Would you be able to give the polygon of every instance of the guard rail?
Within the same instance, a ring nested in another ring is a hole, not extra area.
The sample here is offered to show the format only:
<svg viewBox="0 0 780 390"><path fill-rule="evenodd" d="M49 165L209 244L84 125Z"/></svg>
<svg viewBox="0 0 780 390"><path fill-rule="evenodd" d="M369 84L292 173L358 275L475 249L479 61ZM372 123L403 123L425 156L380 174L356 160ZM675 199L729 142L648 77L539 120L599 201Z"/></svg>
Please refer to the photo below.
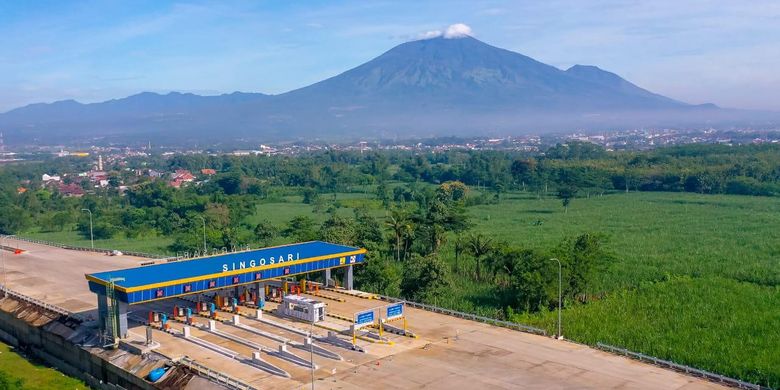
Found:
<svg viewBox="0 0 780 390"><path fill-rule="evenodd" d="M640 353L598 342L597 347L602 350L615 354L629 357L633 359L678 371L683 372L689 375L696 376L715 382L742 389L763 390L772 390L767 387L747 382L688 366L657 358Z"/></svg>
<svg viewBox="0 0 780 390"><path fill-rule="evenodd" d="M214 381L219 384L224 384L226 387L239 390L256 390L258 389L242 381L222 372L214 370L193 360L187 356L184 356L174 362L180 365L185 366L201 375Z"/></svg>
<svg viewBox="0 0 780 390"><path fill-rule="evenodd" d="M382 295L379 295L381 299L392 302L403 302L408 306L415 308L452 316L469 320L507 328L534 334L546 336L547 332L543 329L517 323L495 319L468 313L443 308L435 306L396 298Z"/></svg>

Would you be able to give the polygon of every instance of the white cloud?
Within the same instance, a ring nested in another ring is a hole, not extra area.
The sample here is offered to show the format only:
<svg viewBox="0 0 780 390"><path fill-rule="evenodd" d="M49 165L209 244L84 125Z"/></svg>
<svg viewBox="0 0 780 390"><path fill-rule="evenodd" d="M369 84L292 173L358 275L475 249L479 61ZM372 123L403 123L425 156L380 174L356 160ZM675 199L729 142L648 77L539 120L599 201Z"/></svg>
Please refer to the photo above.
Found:
<svg viewBox="0 0 780 390"><path fill-rule="evenodd" d="M446 39L455 39L473 35L471 27L465 24L461 23L456 23L458 24L453 24L447 27L444 31L440 30L431 30L418 34L417 37L419 39L430 39L434 38L443 37Z"/></svg>
<svg viewBox="0 0 780 390"><path fill-rule="evenodd" d="M418 34L418 39L430 39L439 37L443 35L442 31L438 30L431 30L426 32Z"/></svg>
<svg viewBox="0 0 780 390"><path fill-rule="evenodd" d="M467 36L471 36L473 35L471 27L465 24L461 23L457 23L449 26L444 32L443 37L449 39L462 38Z"/></svg>

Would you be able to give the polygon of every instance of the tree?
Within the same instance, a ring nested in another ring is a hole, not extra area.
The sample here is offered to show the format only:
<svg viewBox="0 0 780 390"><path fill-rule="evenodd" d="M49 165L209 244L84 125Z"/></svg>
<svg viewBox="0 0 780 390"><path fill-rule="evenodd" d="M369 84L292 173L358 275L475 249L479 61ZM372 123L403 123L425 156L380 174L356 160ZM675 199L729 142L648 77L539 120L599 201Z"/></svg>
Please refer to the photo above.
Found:
<svg viewBox="0 0 780 390"><path fill-rule="evenodd" d="M454 255L455 255L454 268L455 272L460 272L460 258L463 253L466 249L467 242L462 234L457 234L453 243Z"/></svg>
<svg viewBox="0 0 780 390"><path fill-rule="evenodd" d="M278 234L278 228L272 224L267 221L261 221L255 226L253 230L255 237L262 246L269 246L273 240Z"/></svg>
<svg viewBox="0 0 780 390"><path fill-rule="evenodd" d="M525 186L527 185L533 188L538 184L537 161L532 158L524 160L515 160L511 166L511 172L514 179L522 183L523 190L525 190Z"/></svg>
<svg viewBox="0 0 780 390"><path fill-rule="evenodd" d="M401 291L403 296L413 300L431 302L447 294L451 284L449 271L449 267L440 259L436 255L422 256L415 254L404 264L404 271L401 286Z"/></svg>
<svg viewBox="0 0 780 390"><path fill-rule="evenodd" d="M564 208L566 214L571 201L571 199L576 195L576 189L572 187L563 187L558 191L557 196L562 202Z"/></svg>
<svg viewBox="0 0 780 390"><path fill-rule="evenodd" d="M377 199L382 202L383 207L387 209L390 205L390 198L389 191L387 186L384 182L380 182L376 190Z"/></svg>
<svg viewBox="0 0 780 390"><path fill-rule="evenodd" d="M541 307L549 306L553 296L557 296L557 272L550 272L549 257L537 251L525 249L512 248L507 246L502 246L502 249L493 251L487 258L495 274L503 276L500 291L504 304L518 311L533 312L538 311Z"/></svg>
<svg viewBox="0 0 780 390"><path fill-rule="evenodd" d="M397 297L401 295L401 283L403 272L403 268L401 264L397 262L389 261L383 257L381 258L373 258L365 262L365 265L357 268L355 278L356 283L359 289L364 291L368 291L384 295Z"/></svg>
<svg viewBox="0 0 780 390"><path fill-rule="evenodd" d="M290 237L299 242L303 242L316 240L318 238L318 234L315 230L315 222L311 217L305 216L296 216L289 221L287 227L282 231L282 235L286 237Z"/></svg>
<svg viewBox="0 0 780 390"><path fill-rule="evenodd" d="M109 185L113 188L118 188L121 184L121 179L115 174L113 174L109 176L108 181Z"/></svg>
<svg viewBox="0 0 780 390"><path fill-rule="evenodd" d="M319 199L319 194L316 189L308 187L303 190L303 203L306 204L312 204L316 203Z"/></svg>
<svg viewBox="0 0 780 390"><path fill-rule="evenodd" d="M30 220L26 211L18 206L8 204L0 206L0 231L4 234L13 234L23 230L29 225Z"/></svg>
<svg viewBox="0 0 780 390"><path fill-rule="evenodd" d="M371 216L366 208L356 208L354 211L354 219L356 223L357 232L356 237L357 238L356 245L372 250L376 251L380 250L380 246L384 244L385 238L383 233L382 226L377 219Z"/></svg>
<svg viewBox="0 0 780 390"><path fill-rule="evenodd" d="M459 181L448 181L443 183L437 188L436 193L438 199L444 202L461 202L465 200L468 191L468 187L463 183Z"/></svg>
<svg viewBox="0 0 780 390"><path fill-rule="evenodd" d="M476 279L481 281L481 264L483 257L493 250L493 243L492 239L480 233L470 234L467 243L467 248L474 258L476 265Z"/></svg>
<svg viewBox="0 0 780 390"><path fill-rule="evenodd" d="M242 179L240 172L232 171L234 172L230 172L218 175L215 181L218 186L223 190L225 194L230 195L236 194L240 193L241 189Z"/></svg>
<svg viewBox="0 0 780 390"><path fill-rule="evenodd" d="M52 216L51 220L52 228L58 231L62 231L67 224L71 223L71 215L67 212L57 212Z"/></svg>
<svg viewBox="0 0 780 390"><path fill-rule="evenodd" d="M395 208L390 212L385 221L385 226L388 227L395 238L396 260L401 261L402 239L408 236L413 229L413 223L407 211L399 208Z"/></svg>
<svg viewBox="0 0 780 390"><path fill-rule="evenodd" d="M332 214L323 224L320 231L321 233L321 238L325 241L346 245L356 246L358 230L356 224L353 219L342 217L335 214Z"/></svg>
<svg viewBox="0 0 780 390"><path fill-rule="evenodd" d="M565 287L567 296L582 301L586 301L592 283L598 273L603 272L615 256L604 247L605 236L599 234L585 233L575 237L564 240L555 251L556 257L562 261L568 280Z"/></svg>

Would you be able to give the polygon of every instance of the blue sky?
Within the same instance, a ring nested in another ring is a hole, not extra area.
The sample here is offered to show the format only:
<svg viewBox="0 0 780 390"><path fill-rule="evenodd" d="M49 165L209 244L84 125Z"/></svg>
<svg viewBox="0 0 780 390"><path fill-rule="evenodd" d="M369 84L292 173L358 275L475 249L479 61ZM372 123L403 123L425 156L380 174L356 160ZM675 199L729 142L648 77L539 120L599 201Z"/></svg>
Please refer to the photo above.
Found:
<svg viewBox="0 0 780 390"><path fill-rule="evenodd" d="M712 102L729 107L780 110L780 2L771 0L731 1L700 0L476 1L207 1L177 2L135 1L10 1L0 3L0 111L35 102L74 99L84 102L100 101L145 91L166 92L173 90L207 94L241 91L278 93L301 87L347 70L378 55L397 44L420 37L428 31L441 30L454 23L468 24L477 38L494 45L516 51L563 69L574 64L591 64L615 72L641 86L673 98L694 103Z"/></svg>

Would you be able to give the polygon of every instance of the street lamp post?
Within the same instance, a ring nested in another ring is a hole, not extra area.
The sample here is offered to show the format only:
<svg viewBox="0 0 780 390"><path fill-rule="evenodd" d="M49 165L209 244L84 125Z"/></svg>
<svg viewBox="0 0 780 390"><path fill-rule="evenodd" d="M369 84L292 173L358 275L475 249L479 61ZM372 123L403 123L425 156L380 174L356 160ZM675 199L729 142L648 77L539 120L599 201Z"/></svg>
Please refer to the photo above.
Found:
<svg viewBox="0 0 780 390"><path fill-rule="evenodd" d="M6 235L1 238L0 239L0 246L4 247L0 249L0 256L2 256L2 262L3 284L3 289L7 288L6 283L5 257L5 253L4 255L5 250L4 246L7 241L4 241L10 238L15 236L13 235Z"/></svg>
<svg viewBox="0 0 780 390"><path fill-rule="evenodd" d="M562 266L560 260L556 258L552 258L549 260L558 262L559 268L559 285L558 308L558 326L557 339L562 339L561 322L562 300Z"/></svg>
<svg viewBox="0 0 780 390"><path fill-rule="evenodd" d="M85 211L89 213L90 223L90 234L91 248L94 249L94 245L93 226L93 218L91 210L89 209L83 208L85 209L81 209L82 212Z"/></svg>
<svg viewBox="0 0 780 390"><path fill-rule="evenodd" d="M203 249L204 257L207 253L206 236L206 222L204 217L199 215L196 216L201 219L203 224Z"/></svg>
<svg viewBox="0 0 780 390"><path fill-rule="evenodd" d="M314 367L313 340L313 336L314 316L310 324L309 342L310 350L310 358L311 382L311 389L314 390L315 388L315 382ZM315 313L317 312L315 309Z"/></svg>

